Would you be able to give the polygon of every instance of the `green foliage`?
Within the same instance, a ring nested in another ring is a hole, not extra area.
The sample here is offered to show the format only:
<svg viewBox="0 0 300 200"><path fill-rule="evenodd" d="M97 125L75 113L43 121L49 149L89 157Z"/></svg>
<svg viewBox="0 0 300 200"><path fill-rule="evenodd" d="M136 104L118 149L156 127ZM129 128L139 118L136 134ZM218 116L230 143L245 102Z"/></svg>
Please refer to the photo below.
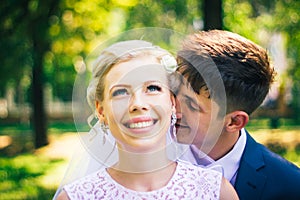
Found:
<svg viewBox="0 0 300 200"><path fill-rule="evenodd" d="M11 158L6 158L4 157L0 158L0 200L17 199L52 199L57 187L58 187L58 183L51 185L47 185L44 180L50 173L51 177L55 180L55 174L53 170L65 162L62 160L53 160L40 157L33 155L24 154Z"/></svg>
<svg viewBox="0 0 300 200"><path fill-rule="evenodd" d="M282 156L286 155L287 151L287 148L279 143L280 142L274 142L276 143L272 142L274 143L267 143L266 145L269 149L275 153L280 155Z"/></svg>
<svg viewBox="0 0 300 200"><path fill-rule="evenodd" d="M281 33L286 41L284 45L287 50L288 70L283 76L276 79L285 79L280 82L281 86L286 87L290 87L287 80L292 80L292 92L293 98L291 102L292 109L294 110L294 119L300 121L300 60L298 59L300 56L300 16L299 12L300 6L300 1L282 0L277 1L265 0L256 0L252 1L244 0L223 0L224 12L224 25L226 29L236 32L258 43L267 48L270 40L270 35L277 33Z"/></svg>
<svg viewBox="0 0 300 200"><path fill-rule="evenodd" d="M0 20L1 28L1 54L0 58L3 64L1 68L0 79L0 95L3 96L8 82L11 81L16 89L20 84L19 80L25 76L31 78L30 74L23 72L30 71L33 64L34 54L32 47L31 34L34 33L35 37L39 37L41 31L45 31L49 37L49 47L44 57L44 62L45 82L50 84L54 89L54 96L66 101L71 100L72 89L75 77L78 71L78 67L88 54L100 43L113 35L129 29L140 27L151 26L168 28L177 30L181 32L191 29L194 17L199 15L199 11L197 5L197 1L193 0L176 1L172 0L157 1L116 0L112 1L96 0L82 0L78 1L72 0L56 1L52 1L53 9L40 30L35 30L31 31L36 16L38 16L49 3L37 0L9 1L7 0L2 3ZM27 92L29 88L21 85L21 89Z"/></svg>
<svg viewBox="0 0 300 200"><path fill-rule="evenodd" d="M193 29L192 24L193 26L193 21L201 12L198 8L198 2L194 0L181 0L183 1L167 0L161 1L157 0L153 1L149 1L145 0L146 1L141 1L136 5L128 10L128 19L126 25L126 29L138 28L143 27L158 27L169 28L184 33Z"/></svg>
<svg viewBox="0 0 300 200"><path fill-rule="evenodd" d="M46 52L43 56L45 77L44 81L53 87L55 98L67 101L71 100L72 89L75 77L83 61L90 52L102 42L112 36L129 29L149 26L167 28L183 33L188 33L194 31L194 24L201 24L202 14L201 0L183 0L179 1L173 0L144 0L140 1L134 0L114 0L110 1L100 0L74 0L50 1L32 0L12 1L6 0L1 2L0 13L0 46L0 58L2 63L0 77L0 96L4 95L7 85L21 89L24 93L28 92L31 78L31 70L34 58L33 46L30 34L34 33L37 38L44 30L48 38L49 45ZM299 58L300 54L300 16L299 12L300 1L282 0L277 1L265 0L223 0L224 29L236 32L264 46L268 43L270 33L279 32L284 35L286 42L289 70L286 76L293 80L293 99L291 103L296 114L300 116L300 62ZM49 4L53 9L48 11L50 14L45 21L44 25L37 30L31 31L37 17ZM28 97L24 100L28 101Z"/></svg>
<svg viewBox="0 0 300 200"><path fill-rule="evenodd" d="M295 151L298 156L300 156L300 143L298 143L295 147Z"/></svg>

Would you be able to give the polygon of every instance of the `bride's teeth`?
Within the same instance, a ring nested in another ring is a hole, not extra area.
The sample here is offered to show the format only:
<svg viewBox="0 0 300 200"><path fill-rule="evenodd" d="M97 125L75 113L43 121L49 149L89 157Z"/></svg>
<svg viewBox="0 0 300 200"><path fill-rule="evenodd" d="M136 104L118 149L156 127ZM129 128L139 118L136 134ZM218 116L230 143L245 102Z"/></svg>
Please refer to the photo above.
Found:
<svg viewBox="0 0 300 200"><path fill-rule="evenodd" d="M147 121L149 122L144 122L132 123L128 126L131 128L142 128L147 127L152 125L154 123L151 121Z"/></svg>

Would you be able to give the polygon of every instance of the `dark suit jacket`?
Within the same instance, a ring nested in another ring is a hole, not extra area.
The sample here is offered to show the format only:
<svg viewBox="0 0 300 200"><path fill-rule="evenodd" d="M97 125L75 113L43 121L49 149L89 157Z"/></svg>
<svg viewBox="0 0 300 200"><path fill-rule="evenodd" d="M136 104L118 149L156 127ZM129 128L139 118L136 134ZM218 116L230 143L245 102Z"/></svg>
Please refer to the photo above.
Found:
<svg viewBox="0 0 300 200"><path fill-rule="evenodd" d="M257 199L266 200L300 200L300 169L296 166L292 164L278 155L273 153L265 147L254 140L247 131L247 140L245 148L241 159L235 184L235 188L241 200L259 200Z"/></svg>

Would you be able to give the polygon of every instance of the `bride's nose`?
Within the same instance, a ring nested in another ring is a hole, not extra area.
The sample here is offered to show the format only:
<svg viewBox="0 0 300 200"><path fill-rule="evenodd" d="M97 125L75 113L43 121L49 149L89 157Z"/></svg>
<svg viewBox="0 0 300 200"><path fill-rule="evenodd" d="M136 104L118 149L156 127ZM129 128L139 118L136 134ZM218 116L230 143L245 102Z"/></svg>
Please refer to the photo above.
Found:
<svg viewBox="0 0 300 200"><path fill-rule="evenodd" d="M129 112L132 112L140 110L141 111L145 111L149 109L149 105L146 100L144 96L140 93L138 92L133 95L132 96L129 103Z"/></svg>

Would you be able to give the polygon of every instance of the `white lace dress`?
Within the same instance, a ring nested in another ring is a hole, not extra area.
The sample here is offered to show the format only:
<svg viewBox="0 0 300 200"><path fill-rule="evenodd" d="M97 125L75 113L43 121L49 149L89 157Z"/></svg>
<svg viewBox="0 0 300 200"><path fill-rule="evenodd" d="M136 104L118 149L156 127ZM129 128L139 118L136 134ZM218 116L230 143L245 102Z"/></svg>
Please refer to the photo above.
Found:
<svg viewBox="0 0 300 200"><path fill-rule="evenodd" d="M146 192L140 192L129 189L119 184L107 173L106 168L65 186L64 189L67 193L69 198L72 200L98 200L102 199L109 200L144 200L148 199L171 200L187 200L206 199L204 200L213 199L219 199L222 174L219 172L209 169L201 168L185 162L178 161L175 173L166 186L154 191Z"/></svg>

